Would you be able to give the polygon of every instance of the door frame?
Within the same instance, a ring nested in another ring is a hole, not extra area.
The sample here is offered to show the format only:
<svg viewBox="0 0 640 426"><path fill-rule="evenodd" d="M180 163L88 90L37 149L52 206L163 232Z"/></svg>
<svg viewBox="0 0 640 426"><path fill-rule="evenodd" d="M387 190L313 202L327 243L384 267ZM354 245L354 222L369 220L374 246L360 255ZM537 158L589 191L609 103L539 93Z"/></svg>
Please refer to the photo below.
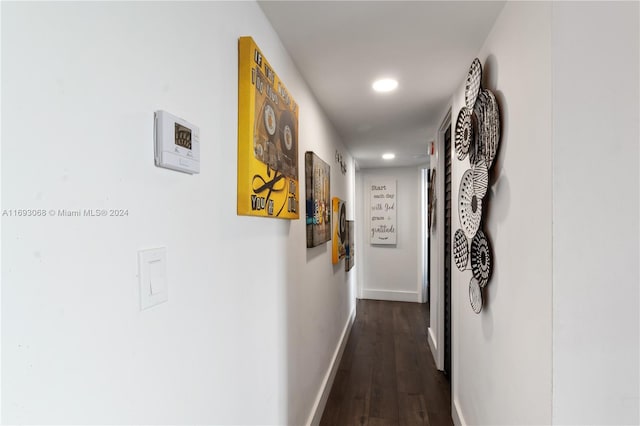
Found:
<svg viewBox="0 0 640 426"><path fill-rule="evenodd" d="M434 285L430 285L430 326L428 330L428 342L433 355L437 370L444 370L444 293L442 284L444 280L444 225L444 163L445 159L444 150L444 134L447 128L451 128L451 110L450 106L440 122L436 137L436 150L431 159L431 167L436 169L436 209L435 218L430 237L431 251L430 267L431 271L431 279Z"/></svg>
<svg viewBox="0 0 640 426"><path fill-rule="evenodd" d="M419 250L421 257L421 268L420 275L422 278L420 296L421 303L430 303L430 293L429 289L431 285L429 260L430 232L428 225L429 205L429 186L431 170L427 165L421 169L421 209L420 213L421 221L421 238Z"/></svg>

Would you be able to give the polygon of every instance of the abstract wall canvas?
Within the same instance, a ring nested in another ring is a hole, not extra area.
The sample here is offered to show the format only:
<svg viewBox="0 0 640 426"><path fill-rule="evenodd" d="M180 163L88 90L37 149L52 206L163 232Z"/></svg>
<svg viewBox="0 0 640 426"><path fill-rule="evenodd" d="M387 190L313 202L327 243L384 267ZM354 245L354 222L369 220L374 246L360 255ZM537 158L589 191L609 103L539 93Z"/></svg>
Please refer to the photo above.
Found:
<svg viewBox="0 0 640 426"><path fill-rule="evenodd" d="M331 239L331 210L330 187L330 166L322 160L313 152L305 152L306 220L307 242L307 248L314 247L324 243Z"/></svg>
<svg viewBox="0 0 640 426"><path fill-rule="evenodd" d="M298 178L298 106L251 37L240 37L239 42L238 104L238 164L237 187L237 214L244 215L288 219L299 219Z"/></svg>
<svg viewBox="0 0 640 426"><path fill-rule="evenodd" d="M355 228L354 221L346 220L347 232L346 256L345 263L345 270L348 271L354 267L355 261L355 247L354 238Z"/></svg>
<svg viewBox="0 0 640 426"><path fill-rule="evenodd" d="M336 264L346 256L346 244L347 240L346 221L346 209L344 201L336 197L332 198L333 223L332 263Z"/></svg>

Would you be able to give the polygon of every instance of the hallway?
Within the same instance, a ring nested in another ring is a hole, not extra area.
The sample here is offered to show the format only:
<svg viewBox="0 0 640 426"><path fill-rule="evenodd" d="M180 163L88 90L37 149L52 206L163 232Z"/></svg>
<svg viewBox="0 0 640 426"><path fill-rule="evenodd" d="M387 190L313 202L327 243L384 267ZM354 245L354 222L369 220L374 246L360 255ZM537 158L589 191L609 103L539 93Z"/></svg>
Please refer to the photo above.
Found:
<svg viewBox="0 0 640 426"><path fill-rule="evenodd" d="M1 1L1 177L0 424L313 426L324 425L640 425L640 23L640 1L334 1L205 1L163 2ZM381 92L379 81L394 83ZM452 371L451 380L435 366Z"/></svg>
<svg viewBox="0 0 640 426"><path fill-rule="evenodd" d="M348 341L321 421L321 425L445 425L452 424L451 415L450 386L443 373L436 369L426 338L429 316L427 304L365 300L358 300L356 318Z"/></svg>

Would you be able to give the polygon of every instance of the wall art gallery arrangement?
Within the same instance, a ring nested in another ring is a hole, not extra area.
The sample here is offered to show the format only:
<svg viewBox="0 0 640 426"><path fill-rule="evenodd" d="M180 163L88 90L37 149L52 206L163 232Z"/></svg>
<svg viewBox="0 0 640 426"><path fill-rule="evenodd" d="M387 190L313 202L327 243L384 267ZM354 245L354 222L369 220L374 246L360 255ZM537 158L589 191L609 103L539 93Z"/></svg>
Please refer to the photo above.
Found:
<svg viewBox="0 0 640 426"><path fill-rule="evenodd" d="M458 114L455 127L455 150L457 159L463 161L469 158L470 168L464 172L460 182L458 205L458 210L461 229L456 230L453 241L453 258L457 268L461 271L469 270L468 265L470 260L472 275L469 284L469 300L474 313L480 313L483 307L483 291L491 278L492 266L492 252L489 238L482 230L483 206L487 201L486 195L489 185L489 172L494 163L500 138L500 120L499 107L493 93L488 89L482 87L482 65L476 57L469 68L465 86L465 104Z"/></svg>
<svg viewBox="0 0 640 426"><path fill-rule="evenodd" d="M370 209L369 213L370 227L369 240L372 245L396 245L397 226L396 217L397 206L396 201L396 180L372 180L370 187Z"/></svg>
<svg viewBox="0 0 640 426"><path fill-rule="evenodd" d="M332 263L336 264L346 256L347 231L346 228L346 209L344 201L337 197L332 198L333 226Z"/></svg>
<svg viewBox="0 0 640 426"><path fill-rule="evenodd" d="M330 200L330 166L314 153L309 151L305 155L306 210L307 248L311 248L332 240L332 263L337 264L340 260L345 259L345 270L349 271L354 265L354 229L353 221L346 221L346 207L344 201L336 197Z"/></svg>
<svg viewBox="0 0 640 426"><path fill-rule="evenodd" d="M240 37L239 42L238 106L238 165L237 188L237 214L244 215L289 219L299 219L298 176L298 106L251 37Z"/></svg>
<svg viewBox="0 0 640 426"><path fill-rule="evenodd" d="M330 166L318 157L315 153L308 151L305 155L306 213L307 248L314 247L331 240L331 211L330 188Z"/></svg>
<svg viewBox="0 0 640 426"><path fill-rule="evenodd" d="M238 44L239 59L238 80L238 164L237 187L237 214L241 215L289 219L299 219L298 140L298 106L255 42L251 37L240 37ZM332 239L332 263L336 264L348 255L344 270L349 271L354 266L353 221L349 229L347 225L345 203L338 198L330 199L330 166L312 152L305 152L306 245L310 248L323 244ZM342 173L346 174L346 162L336 149L336 159Z"/></svg>

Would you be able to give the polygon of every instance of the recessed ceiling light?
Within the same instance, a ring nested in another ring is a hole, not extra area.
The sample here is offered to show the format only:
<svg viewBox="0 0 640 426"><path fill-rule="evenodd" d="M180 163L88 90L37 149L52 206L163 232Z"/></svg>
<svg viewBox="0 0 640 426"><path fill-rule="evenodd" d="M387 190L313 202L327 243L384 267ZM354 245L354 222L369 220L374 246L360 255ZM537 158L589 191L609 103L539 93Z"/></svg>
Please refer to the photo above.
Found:
<svg viewBox="0 0 640 426"><path fill-rule="evenodd" d="M393 153L384 153L382 156L383 159L386 160L391 160L395 158L395 154Z"/></svg>
<svg viewBox="0 0 640 426"><path fill-rule="evenodd" d="M398 86L398 80L387 78L377 80L372 84L372 88L377 92L389 92L395 90Z"/></svg>

